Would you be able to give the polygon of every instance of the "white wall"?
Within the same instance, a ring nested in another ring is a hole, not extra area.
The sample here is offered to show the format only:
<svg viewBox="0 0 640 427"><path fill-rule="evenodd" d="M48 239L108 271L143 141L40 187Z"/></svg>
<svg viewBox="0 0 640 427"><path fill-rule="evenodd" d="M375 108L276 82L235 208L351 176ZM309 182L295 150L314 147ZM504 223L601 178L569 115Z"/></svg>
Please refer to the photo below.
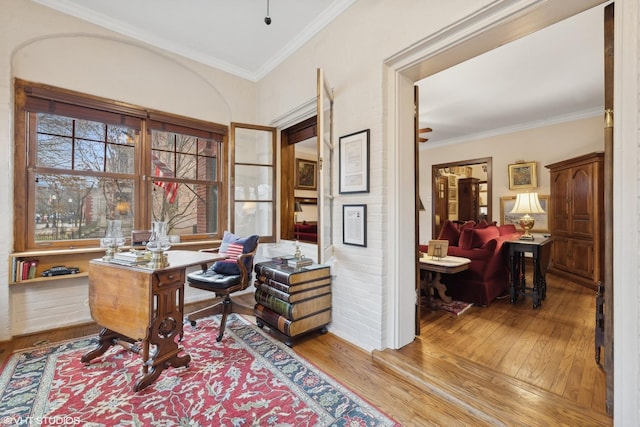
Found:
<svg viewBox="0 0 640 427"><path fill-rule="evenodd" d="M500 197L514 195L518 192L509 189L508 166L519 160L536 161L538 187L536 191L541 195L549 195L550 179L549 171L545 166L556 162L592 152L604 150L604 141L603 120L601 115L562 123L554 124L478 140L474 140L455 145L455 149L447 145L429 148L428 143L420 152L420 195L427 210L420 213L420 243L427 243L432 237L432 204L431 175L432 165L437 164L487 157L492 157L492 188L493 192L492 207L492 220L500 222Z"/></svg>

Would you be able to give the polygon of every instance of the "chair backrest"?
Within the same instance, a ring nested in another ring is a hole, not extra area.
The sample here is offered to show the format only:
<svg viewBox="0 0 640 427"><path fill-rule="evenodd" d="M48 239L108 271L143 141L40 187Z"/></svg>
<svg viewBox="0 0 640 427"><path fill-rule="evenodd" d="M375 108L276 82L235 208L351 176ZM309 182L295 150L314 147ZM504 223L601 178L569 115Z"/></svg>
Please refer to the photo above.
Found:
<svg viewBox="0 0 640 427"><path fill-rule="evenodd" d="M258 247L259 239L257 239L254 248L249 252L244 253L237 257L237 264L240 271L241 277L241 288L244 289L249 286L252 273L254 260L256 252Z"/></svg>

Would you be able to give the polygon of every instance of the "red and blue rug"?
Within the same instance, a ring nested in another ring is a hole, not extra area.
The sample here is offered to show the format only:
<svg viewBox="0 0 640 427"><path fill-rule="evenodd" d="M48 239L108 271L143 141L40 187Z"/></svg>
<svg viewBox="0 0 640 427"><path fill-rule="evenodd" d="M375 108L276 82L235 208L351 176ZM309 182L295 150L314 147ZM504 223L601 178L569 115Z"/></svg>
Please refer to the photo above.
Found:
<svg viewBox="0 0 640 427"><path fill-rule="evenodd" d="M137 393L131 389L141 374L141 357L116 345L86 366L79 360L83 354L97 346L97 336L31 348L14 353L7 361L0 376L0 425L173 426L398 426L395 422L330 376L298 356L290 348L273 339L241 317L233 315L229 319L222 342L216 342L219 325L219 316L200 320L195 328L187 324L181 346L188 351L192 360L187 368L169 368L150 386Z"/></svg>

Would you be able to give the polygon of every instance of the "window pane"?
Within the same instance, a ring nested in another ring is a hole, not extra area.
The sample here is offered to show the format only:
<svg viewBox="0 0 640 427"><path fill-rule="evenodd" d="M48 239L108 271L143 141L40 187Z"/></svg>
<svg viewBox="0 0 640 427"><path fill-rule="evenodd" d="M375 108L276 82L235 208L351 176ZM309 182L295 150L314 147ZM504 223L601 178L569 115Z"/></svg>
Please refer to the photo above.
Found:
<svg viewBox="0 0 640 427"><path fill-rule="evenodd" d="M175 134L176 151L181 153L185 153L196 154L198 146L198 138L193 136L179 134Z"/></svg>
<svg viewBox="0 0 640 427"><path fill-rule="evenodd" d="M152 148L155 150L161 150L166 151L173 152L175 148L174 143L175 134L170 132L165 132L156 130L152 130Z"/></svg>
<svg viewBox="0 0 640 427"><path fill-rule="evenodd" d="M273 162L273 150L272 131L241 128L237 127L235 130L235 163L241 163L260 164L271 165Z"/></svg>
<svg viewBox="0 0 640 427"><path fill-rule="evenodd" d="M104 236L107 219L117 219L122 220L122 228L125 237L129 237L132 228L134 213L133 181L107 178L85 177L66 175L39 175L35 189L35 242L80 239L99 238Z"/></svg>
<svg viewBox="0 0 640 427"><path fill-rule="evenodd" d="M38 113L37 116L37 132L40 134L44 134L64 136L72 136L73 126L73 119L66 117L48 114Z"/></svg>
<svg viewBox="0 0 640 427"><path fill-rule="evenodd" d="M134 147L130 145L107 144L107 161L105 171L113 173L130 174L134 174Z"/></svg>
<svg viewBox="0 0 640 427"><path fill-rule="evenodd" d="M80 140L76 142L75 159L75 165L77 170L103 171L105 163L105 144L88 141Z"/></svg>
<svg viewBox="0 0 640 427"><path fill-rule="evenodd" d="M197 157L193 155L178 154L176 157L177 161L177 174L176 172L177 177L185 179L197 179Z"/></svg>
<svg viewBox="0 0 640 427"><path fill-rule="evenodd" d="M104 141L106 136L106 124L88 120L76 119L75 122L75 137L85 139L96 141Z"/></svg>
<svg viewBox="0 0 640 427"><path fill-rule="evenodd" d="M272 187L273 167L265 167L236 165L236 169L235 200L272 200Z"/></svg>
<svg viewBox="0 0 640 427"><path fill-rule="evenodd" d="M236 234L241 235L258 234L262 236L269 236L273 235L272 225L273 223L273 207L272 203L262 202L237 202L235 205L235 221L234 230Z"/></svg>
<svg viewBox="0 0 640 427"><path fill-rule="evenodd" d="M152 197L153 201L153 221L166 221L168 225L168 232L175 235L188 234L218 233L218 189L216 185L200 185L172 182L173 183L155 181L153 185Z"/></svg>
<svg viewBox="0 0 640 427"><path fill-rule="evenodd" d="M72 153L72 140L69 138L44 134L38 134L37 138L37 155L36 166L65 169L72 169L72 161L71 157Z"/></svg>

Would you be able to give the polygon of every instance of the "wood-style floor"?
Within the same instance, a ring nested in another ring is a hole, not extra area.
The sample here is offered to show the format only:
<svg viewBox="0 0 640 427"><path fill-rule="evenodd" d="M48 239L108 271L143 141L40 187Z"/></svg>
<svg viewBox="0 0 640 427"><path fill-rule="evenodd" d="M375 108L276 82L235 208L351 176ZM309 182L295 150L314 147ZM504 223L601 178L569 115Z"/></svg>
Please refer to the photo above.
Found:
<svg viewBox="0 0 640 427"><path fill-rule="evenodd" d="M421 335L412 343L399 350L374 351L370 354L329 333L302 341L293 347L295 351L360 395L404 426L481 426L485 425L526 426L612 426L612 419L605 414L604 373L594 362L593 325L595 317L595 299L593 291L548 274L548 295L541 308L532 310L530 298L511 305L507 299L497 300L487 308L473 307L458 317L445 313L423 310ZM16 338L9 343L0 343L0 364L13 350L31 346L43 339L55 341L96 333L99 328L94 324Z"/></svg>

